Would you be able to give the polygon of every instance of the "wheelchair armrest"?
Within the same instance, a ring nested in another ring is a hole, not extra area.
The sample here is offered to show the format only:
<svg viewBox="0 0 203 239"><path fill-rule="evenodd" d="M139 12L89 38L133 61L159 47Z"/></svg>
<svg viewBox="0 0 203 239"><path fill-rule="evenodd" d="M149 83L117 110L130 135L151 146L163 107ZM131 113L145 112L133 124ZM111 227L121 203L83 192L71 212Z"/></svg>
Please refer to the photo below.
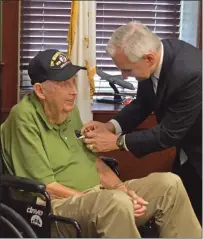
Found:
<svg viewBox="0 0 203 239"><path fill-rule="evenodd" d="M111 168L112 171L119 177L120 177L120 173L117 167L118 165L118 161L116 159L108 157L102 156L100 156L100 157L106 165L110 168Z"/></svg>
<svg viewBox="0 0 203 239"><path fill-rule="evenodd" d="M2 175L0 179L0 185L12 188L23 190L28 192L43 193L46 189L46 185L42 183L26 178L22 177L19 177L11 175Z"/></svg>
<svg viewBox="0 0 203 239"><path fill-rule="evenodd" d="M99 157L102 159L105 164L111 168L116 168L118 165L118 161L116 159L108 157L103 156Z"/></svg>

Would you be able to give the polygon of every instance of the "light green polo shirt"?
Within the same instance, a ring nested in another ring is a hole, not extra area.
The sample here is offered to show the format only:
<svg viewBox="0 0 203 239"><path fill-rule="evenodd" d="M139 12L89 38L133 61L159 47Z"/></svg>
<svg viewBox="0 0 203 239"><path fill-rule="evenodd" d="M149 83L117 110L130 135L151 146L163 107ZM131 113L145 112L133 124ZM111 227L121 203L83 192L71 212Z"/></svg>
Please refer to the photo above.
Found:
<svg viewBox="0 0 203 239"><path fill-rule="evenodd" d="M25 96L17 105L15 105L12 109L7 119L1 126L1 136L3 152L3 156L6 163L11 172L18 176L34 179L46 184L57 182L62 185L81 191L86 190L98 184L99 184L99 176L96 167L96 155L92 153L86 148L81 140L78 140L75 134L75 130L81 130L82 124L77 107L73 110L70 114L65 122L59 125L55 124L49 122L47 117L44 112L43 108L36 95L34 93Z"/></svg>

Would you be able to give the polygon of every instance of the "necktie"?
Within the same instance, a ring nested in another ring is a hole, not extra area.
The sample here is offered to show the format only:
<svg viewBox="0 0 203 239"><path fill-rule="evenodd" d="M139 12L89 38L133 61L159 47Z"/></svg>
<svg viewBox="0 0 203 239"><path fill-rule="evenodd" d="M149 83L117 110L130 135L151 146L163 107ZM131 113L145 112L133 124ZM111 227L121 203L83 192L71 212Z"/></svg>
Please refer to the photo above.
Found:
<svg viewBox="0 0 203 239"><path fill-rule="evenodd" d="M152 81L152 77L151 77L148 82L150 83L148 83L149 85L148 92L148 96L149 102L152 106L153 110L155 108L156 102L156 84L154 82L154 78Z"/></svg>
<svg viewBox="0 0 203 239"><path fill-rule="evenodd" d="M158 79L153 75L152 74L151 79L154 91L155 95L156 94L158 85Z"/></svg>

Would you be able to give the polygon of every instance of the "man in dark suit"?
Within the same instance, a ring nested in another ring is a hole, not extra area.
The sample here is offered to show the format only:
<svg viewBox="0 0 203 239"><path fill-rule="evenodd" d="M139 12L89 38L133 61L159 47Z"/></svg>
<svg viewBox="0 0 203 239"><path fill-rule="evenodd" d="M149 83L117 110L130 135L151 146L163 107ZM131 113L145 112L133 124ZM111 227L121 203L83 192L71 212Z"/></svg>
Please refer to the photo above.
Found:
<svg viewBox="0 0 203 239"><path fill-rule="evenodd" d="M161 40L145 26L138 22L132 22L118 28L113 34L108 44L107 49L117 67L121 70L123 77L134 76L138 81L138 89L136 99L126 106L110 121L104 124L97 122L90 122L84 126L82 132L86 137L84 141L94 152L104 152L118 149L123 150L128 150L137 157L141 157L150 153L176 146L177 150L177 158L174 165L174 172L178 174L182 179L190 198L197 216L201 223L202 205L202 132L202 54L200 50L185 42L177 39L165 40ZM132 131L147 118L153 111L156 116L158 124L151 129L134 132Z"/></svg>

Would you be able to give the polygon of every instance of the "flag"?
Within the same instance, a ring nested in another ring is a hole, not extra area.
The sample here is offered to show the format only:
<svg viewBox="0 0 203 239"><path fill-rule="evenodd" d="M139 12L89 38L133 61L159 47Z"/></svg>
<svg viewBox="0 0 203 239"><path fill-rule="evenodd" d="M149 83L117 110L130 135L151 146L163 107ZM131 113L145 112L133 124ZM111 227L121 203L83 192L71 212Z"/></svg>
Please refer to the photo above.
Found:
<svg viewBox="0 0 203 239"><path fill-rule="evenodd" d="M72 1L71 10L71 18L69 27L68 40L68 56L71 60L73 64L87 67L87 71L82 70L78 72L77 83L78 90L78 94L76 104L80 112L81 118L84 124L93 119L92 113L92 109L93 95L95 91L94 76L96 73L96 1Z"/></svg>

